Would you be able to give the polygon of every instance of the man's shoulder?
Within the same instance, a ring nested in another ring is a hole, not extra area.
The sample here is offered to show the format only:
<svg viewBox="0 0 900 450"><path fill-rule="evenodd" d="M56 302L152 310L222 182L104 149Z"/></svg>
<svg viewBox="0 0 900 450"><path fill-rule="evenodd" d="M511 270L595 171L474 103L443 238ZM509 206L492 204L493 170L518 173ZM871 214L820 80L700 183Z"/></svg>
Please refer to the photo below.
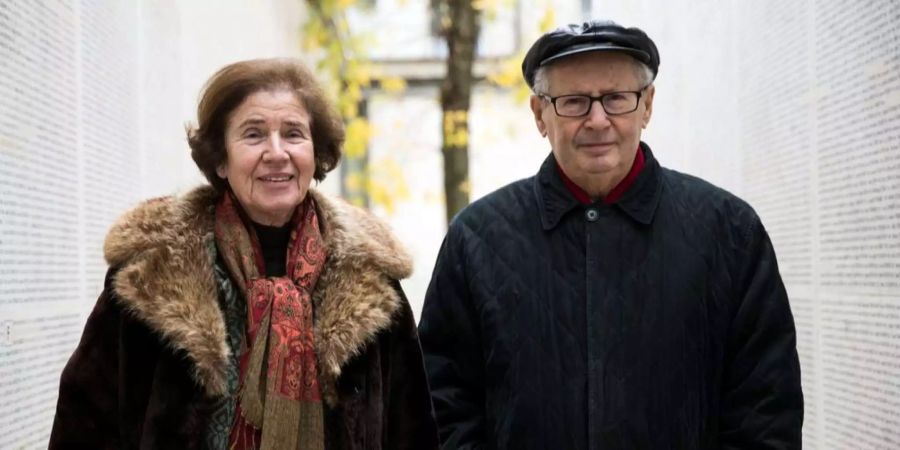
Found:
<svg viewBox="0 0 900 450"><path fill-rule="evenodd" d="M753 221L758 220L756 212L748 202L727 190L696 176L680 172L672 169L662 168L662 174L667 195L671 197L672 204L679 205L700 212L706 212L718 215L726 215L733 218Z"/></svg>
<svg viewBox="0 0 900 450"><path fill-rule="evenodd" d="M495 190L466 206L454 217L450 224L451 228L463 226L468 227L479 226L491 222L505 222L514 221L523 214L531 215L534 203L534 176L515 181Z"/></svg>

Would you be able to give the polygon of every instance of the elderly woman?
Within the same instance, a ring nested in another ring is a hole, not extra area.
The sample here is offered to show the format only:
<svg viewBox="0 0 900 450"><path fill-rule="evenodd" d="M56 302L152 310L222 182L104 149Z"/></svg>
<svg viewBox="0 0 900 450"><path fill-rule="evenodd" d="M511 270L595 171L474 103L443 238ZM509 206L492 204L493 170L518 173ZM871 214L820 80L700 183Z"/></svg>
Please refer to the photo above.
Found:
<svg viewBox="0 0 900 450"><path fill-rule="evenodd" d="M361 210L310 189L311 180L322 180L339 160L344 128L312 75L297 61L278 59L239 62L223 68L208 81L198 108L198 127L187 130L193 158L210 183L181 197L150 200L121 217L107 236L104 251L110 267L106 285L86 325L82 339L63 372L50 448L131 449L436 449L437 435L412 312L397 280L410 274L411 260L382 222Z"/></svg>

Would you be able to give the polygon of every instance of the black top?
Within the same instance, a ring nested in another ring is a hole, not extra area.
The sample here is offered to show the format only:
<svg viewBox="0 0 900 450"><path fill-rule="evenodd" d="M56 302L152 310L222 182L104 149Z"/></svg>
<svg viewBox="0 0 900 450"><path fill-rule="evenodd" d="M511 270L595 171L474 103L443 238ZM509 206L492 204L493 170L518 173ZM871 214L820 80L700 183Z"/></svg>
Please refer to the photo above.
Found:
<svg viewBox="0 0 900 450"><path fill-rule="evenodd" d="M286 275L286 255L290 237L291 227L290 223L280 227L267 226L252 222L262 249L267 277L278 277Z"/></svg>
<svg viewBox="0 0 900 450"><path fill-rule="evenodd" d="M647 162L635 182L615 204L581 204L564 185L551 153L535 177L513 183L472 203L452 220L439 254L419 322L419 331L443 448L607 450L660 449L801 448L803 405L794 323L769 237L754 211L742 200L701 180L660 167L647 145L641 144Z"/></svg>

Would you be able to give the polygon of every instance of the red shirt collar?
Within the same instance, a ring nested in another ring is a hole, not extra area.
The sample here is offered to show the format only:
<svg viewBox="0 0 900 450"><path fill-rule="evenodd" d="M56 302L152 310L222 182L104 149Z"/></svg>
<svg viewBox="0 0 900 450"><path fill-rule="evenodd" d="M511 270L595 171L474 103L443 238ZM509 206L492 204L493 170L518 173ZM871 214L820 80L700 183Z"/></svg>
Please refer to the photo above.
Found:
<svg viewBox="0 0 900 450"><path fill-rule="evenodd" d="M629 172L624 179L619 182L602 201L606 204L612 204L619 200L626 191L632 186L645 164L645 158L642 149L638 147L633 164ZM571 180L563 171L557 162L557 170L564 184L580 203L587 205L594 203L589 195L580 187Z"/></svg>

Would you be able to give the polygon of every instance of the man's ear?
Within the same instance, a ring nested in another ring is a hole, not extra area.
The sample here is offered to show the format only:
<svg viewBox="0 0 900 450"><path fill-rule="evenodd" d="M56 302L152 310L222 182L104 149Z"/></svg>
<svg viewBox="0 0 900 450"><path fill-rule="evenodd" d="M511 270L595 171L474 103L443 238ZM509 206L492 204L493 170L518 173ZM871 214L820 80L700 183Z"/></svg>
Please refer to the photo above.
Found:
<svg viewBox="0 0 900 450"><path fill-rule="evenodd" d="M642 95L641 100L645 106L642 118L642 128L646 128L649 123L650 119L652 115L652 108L653 100L655 93L655 85L651 84L651 85L647 87L644 94Z"/></svg>
<svg viewBox="0 0 900 450"><path fill-rule="evenodd" d="M546 124L544 121L542 116L544 108L546 107L544 100L540 97L536 95L532 95L530 98L530 106L533 113L536 125L538 130L544 138L547 136Z"/></svg>

